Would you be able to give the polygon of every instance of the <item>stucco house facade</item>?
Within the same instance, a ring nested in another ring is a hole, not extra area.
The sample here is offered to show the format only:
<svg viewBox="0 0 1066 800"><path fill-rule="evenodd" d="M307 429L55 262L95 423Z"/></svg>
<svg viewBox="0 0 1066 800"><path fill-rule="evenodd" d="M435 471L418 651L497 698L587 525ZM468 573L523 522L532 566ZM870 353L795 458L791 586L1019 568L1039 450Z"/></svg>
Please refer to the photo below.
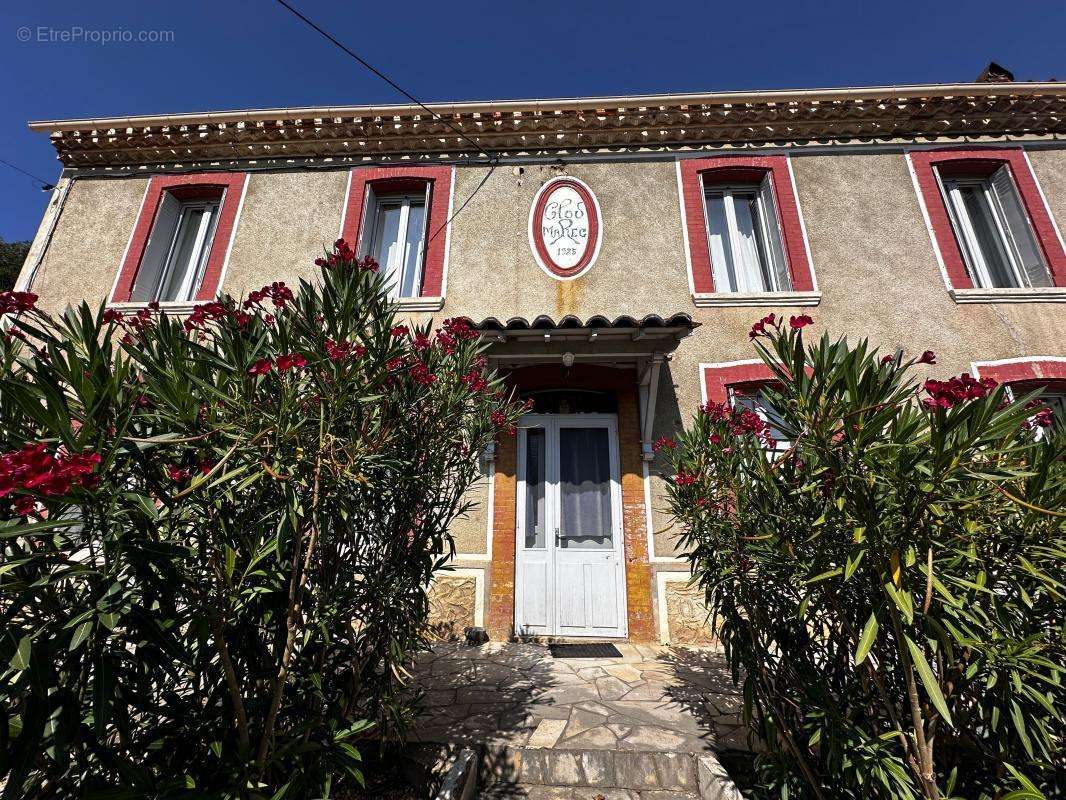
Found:
<svg viewBox="0 0 1066 800"><path fill-rule="evenodd" d="M408 106L282 109L30 123L50 136L64 167L18 282L51 311L81 299L128 308L156 301L178 313L221 292L242 294L272 281L314 276L314 260L339 236L378 258L391 276L401 314L415 321L467 316L481 328L492 364L534 405L519 432L484 455L475 511L454 525L457 558L432 589L439 619L457 628L483 625L494 639L525 634L702 643L713 639L664 508L661 458L652 442L684 425L704 401L747 402L768 373L757 361L746 332L765 313L812 315L816 330L866 337L885 350L936 351L935 376L975 373L1020 386L1066 386L1066 84L1012 82L472 103Z"/></svg>

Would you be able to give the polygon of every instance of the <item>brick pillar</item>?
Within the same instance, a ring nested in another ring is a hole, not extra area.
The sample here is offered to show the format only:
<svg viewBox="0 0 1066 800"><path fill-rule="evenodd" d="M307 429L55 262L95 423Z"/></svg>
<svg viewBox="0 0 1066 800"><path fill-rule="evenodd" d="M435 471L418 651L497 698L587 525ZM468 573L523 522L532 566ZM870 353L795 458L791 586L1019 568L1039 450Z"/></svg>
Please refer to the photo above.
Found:
<svg viewBox="0 0 1066 800"><path fill-rule="evenodd" d="M622 495L628 628L629 639L638 642L650 642L656 639L652 600L652 573L649 559L641 450L639 404L636 382L618 388L618 426Z"/></svg>
<svg viewBox="0 0 1066 800"><path fill-rule="evenodd" d="M495 453L495 469L493 489L492 556L486 625L487 634L494 640L508 640L513 634L515 589L516 509L516 490L517 437L504 434L498 440Z"/></svg>

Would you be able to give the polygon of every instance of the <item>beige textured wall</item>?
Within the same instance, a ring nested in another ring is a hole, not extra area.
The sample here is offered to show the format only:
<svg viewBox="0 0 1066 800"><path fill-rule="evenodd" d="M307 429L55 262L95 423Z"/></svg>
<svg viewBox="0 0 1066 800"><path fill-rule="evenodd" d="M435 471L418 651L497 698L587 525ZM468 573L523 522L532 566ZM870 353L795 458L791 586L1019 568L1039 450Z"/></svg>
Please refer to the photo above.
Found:
<svg viewBox="0 0 1066 800"><path fill-rule="evenodd" d="M236 296L258 288L277 279L295 287L300 277L312 279L317 270L313 262L338 238L348 175L348 170L307 172L253 173L249 176L247 189L222 289Z"/></svg>
<svg viewBox="0 0 1066 800"><path fill-rule="evenodd" d="M674 162L598 163L568 165L564 173L545 165L526 166L523 176L515 176L511 167L501 165L453 223L444 316L466 315L472 318L550 315L556 318L568 314L639 315L687 310L691 307L679 215ZM535 262L528 243L528 217L534 196L546 180L564 174L586 181L598 198L602 219L602 246L596 263L582 276L570 281L558 281L548 276ZM483 167L457 170L455 205L464 202L484 176Z"/></svg>
<svg viewBox="0 0 1066 800"><path fill-rule="evenodd" d="M48 247L45 252L32 288L41 297L40 306L52 313L84 299L94 306L107 298L112 288L148 184L147 178L123 179L80 179L73 182Z"/></svg>

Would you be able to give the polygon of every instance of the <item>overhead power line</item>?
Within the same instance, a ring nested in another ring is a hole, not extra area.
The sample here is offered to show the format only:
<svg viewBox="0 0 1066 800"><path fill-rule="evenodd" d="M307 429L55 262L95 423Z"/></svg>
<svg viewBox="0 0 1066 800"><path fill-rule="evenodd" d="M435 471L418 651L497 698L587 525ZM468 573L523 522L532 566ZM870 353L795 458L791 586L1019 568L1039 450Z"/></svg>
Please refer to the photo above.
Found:
<svg viewBox="0 0 1066 800"><path fill-rule="evenodd" d="M485 148L452 124L438 113L434 111L388 76L357 54L331 34L284 0L276 0L280 5L333 44L406 98L427 112L430 116L444 124L461 139L467 143L477 151L490 157L489 169L485 175L474 190L445 222L430 236L428 241L435 239L460 213L487 182L499 164L499 155Z"/></svg>
<svg viewBox="0 0 1066 800"><path fill-rule="evenodd" d="M0 162L12 169L26 176L40 185L41 189L44 191L50 191L54 188L54 184L48 182L12 163L4 159L0 158Z"/></svg>
<svg viewBox="0 0 1066 800"><path fill-rule="evenodd" d="M277 0L277 2L372 73L387 83L406 98L424 110L434 118L442 122L459 137L472 146L475 150L490 156L494 155L442 117L439 113L435 112L389 77L357 54L328 32L284 0Z"/></svg>

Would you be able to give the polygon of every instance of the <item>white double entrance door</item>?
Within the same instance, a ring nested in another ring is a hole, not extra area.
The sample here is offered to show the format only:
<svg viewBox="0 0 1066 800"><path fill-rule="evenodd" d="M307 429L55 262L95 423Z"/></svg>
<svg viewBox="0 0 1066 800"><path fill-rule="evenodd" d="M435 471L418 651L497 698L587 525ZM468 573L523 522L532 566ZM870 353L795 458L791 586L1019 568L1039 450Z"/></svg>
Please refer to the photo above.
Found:
<svg viewBox="0 0 1066 800"><path fill-rule="evenodd" d="M573 637L626 637L626 602L622 528L622 509L616 416L612 414L532 415L523 416L519 430L517 475L516 630L521 635Z"/></svg>

